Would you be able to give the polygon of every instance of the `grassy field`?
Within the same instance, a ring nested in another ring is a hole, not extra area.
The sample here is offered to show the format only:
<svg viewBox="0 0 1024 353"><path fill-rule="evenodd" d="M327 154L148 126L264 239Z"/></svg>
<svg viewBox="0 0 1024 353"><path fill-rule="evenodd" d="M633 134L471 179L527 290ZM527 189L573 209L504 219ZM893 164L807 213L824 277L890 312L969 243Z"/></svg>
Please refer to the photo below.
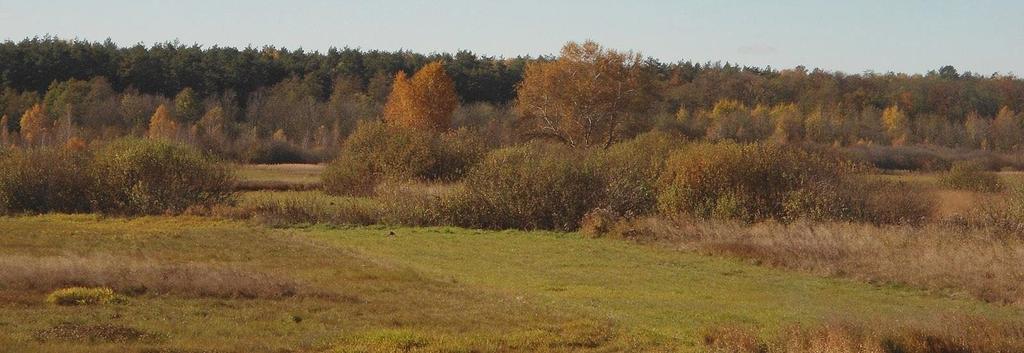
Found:
<svg viewBox="0 0 1024 353"><path fill-rule="evenodd" d="M870 321L932 321L949 314L966 314L1004 321L1024 314L1020 309L932 295L920 291L802 275L727 260L609 240L584 239L575 234L509 231L497 232L442 228L386 228L382 227L270 229L239 222L190 217L156 217L133 219L51 215L0 219L0 264L35 259L37 268L7 268L0 277L0 351L85 352L156 351L276 352L281 351L405 351L428 352L491 351L698 351L703 331L722 325L744 325L770 332L794 324L810 325L837 318ZM142 270L112 271L118 267L162 268L163 288L129 294L127 303L84 306L57 306L43 302L48 291L73 284L101 284L120 289ZM291 282L295 289L287 295L261 296L276 281ZM192 272L178 270L183 265L219 270ZM258 295L239 296L247 290Z"/></svg>
<svg viewBox="0 0 1024 353"><path fill-rule="evenodd" d="M283 190L305 190L315 188L320 185L320 175L326 166L315 164L285 164L261 165L243 165L238 167L238 174L240 181L239 188L243 190L264 190L268 189Z"/></svg>

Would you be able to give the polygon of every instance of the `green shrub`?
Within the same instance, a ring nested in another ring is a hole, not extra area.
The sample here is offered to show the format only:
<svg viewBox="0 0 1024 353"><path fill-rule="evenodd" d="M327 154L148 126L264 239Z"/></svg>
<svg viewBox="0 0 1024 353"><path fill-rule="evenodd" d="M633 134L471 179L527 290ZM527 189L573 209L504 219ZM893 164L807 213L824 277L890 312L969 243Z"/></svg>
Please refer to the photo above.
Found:
<svg viewBox="0 0 1024 353"><path fill-rule="evenodd" d="M193 148L160 141L125 139L110 143L96 152L92 165L92 171L96 176L96 184L93 190L99 211L129 214L157 214L169 212L178 213L192 206L208 206L229 200L232 196L232 187L235 182L234 174L228 167L203 155Z"/></svg>
<svg viewBox="0 0 1024 353"><path fill-rule="evenodd" d="M370 195L378 183L385 182L427 181L434 180L453 181L460 178L483 157L487 150L486 144L480 136L468 130L463 129L438 135L427 131L389 126L378 122L361 122L342 147L338 158L333 161L322 177L327 192L340 195Z"/></svg>
<svg viewBox="0 0 1024 353"><path fill-rule="evenodd" d="M470 130L463 128L440 135L436 144L437 151L437 163L434 168L432 179L446 181L458 180L483 158L488 151L487 144L481 136Z"/></svg>
<svg viewBox="0 0 1024 353"><path fill-rule="evenodd" d="M116 294L112 289L103 287L96 288L84 287L72 287L70 288L58 289L49 294L46 299L47 303L64 306L71 305L119 304L126 302L124 297Z"/></svg>
<svg viewBox="0 0 1024 353"><path fill-rule="evenodd" d="M0 213L23 212L88 212L91 208L89 191L93 182L87 169L88 154L82 151L58 148L46 148L44 149L12 149L0 156Z"/></svg>
<svg viewBox="0 0 1024 353"><path fill-rule="evenodd" d="M954 189L981 192L997 192L1001 191L1005 188L998 175L994 173L986 171L981 164L970 162L962 161L954 163L948 172L942 174L939 179L941 185Z"/></svg>
<svg viewBox="0 0 1024 353"><path fill-rule="evenodd" d="M385 180L402 181L427 178L434 169L437 162L437 155L431 133L407 128L391 127L379 122L360 122L356 129L343 144L338 158L333 161L322 177L327 192L339 195L368 195L377 183Z"/></svg>
<svg viewBox="0 0 1024 353"><path fill-rule="evenodd" d="M286 141L271 140L265 143L261 143L253 150L247 152L247 159L250 163L263 164L304 163L316 163L322 161L319 157L312 153L300 147Z"/></svg>
<svg viewBox="0 0 1024 353"><path fill-rule="evenodd" d="M846 174L853 169L852 165L829 153L794 147L770 144L701 143L686 147L672 154L660 181L662 191L658 198L659 211L667 215L685 214L700 218L737 219L750 222L767 219L790 220L810 215L820 218L833 218L842 213L842 208L834 205L839 197L821 197L820 191L845 183Z"/></svg>
<svg viewBox="0 0 1024 353"><path fill-rule="evenodd" d="M568 230L576 229L582 216L597 205L603 198L603 184L600 177L578 152L563 147L538 144L531 144L526 146L510 147L491 152L467 174L460 188L447 195L443 201L446 207L445 214L452 218L449 223L466 227L502 229L506 228Z"/></svg>
<svg viewBox="0 0 1024 353"><path fill-rule="evenodd" d="M679 143L666 133L654 132L641 135L631 140L613 145L609 149L596 152L591 160L595 169L600 172L605 188L605 199L603 207L615 213L628 217L647 215L656 211L658 179L665 167L666 159L671 152L679 147Z"/></svg>

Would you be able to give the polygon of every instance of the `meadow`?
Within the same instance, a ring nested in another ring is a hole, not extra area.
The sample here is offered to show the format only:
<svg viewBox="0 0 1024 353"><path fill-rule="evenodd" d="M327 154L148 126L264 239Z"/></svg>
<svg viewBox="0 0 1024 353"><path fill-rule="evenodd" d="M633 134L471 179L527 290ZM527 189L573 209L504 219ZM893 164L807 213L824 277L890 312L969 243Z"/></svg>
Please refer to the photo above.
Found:
<svg viewBox="0 0 1024 353"><path fill-rule="evenodd" d="M389 225L382 197L332 196L321 191L273 188L242 192L233 203L176 215L127 218L97 215L19 215L0 218L0 299L0 347L9 352L445 352L778 351L862 351L880 347L916 352L951 351L1008 351L1024 347L1024 290L1019 287L1024 249L1016 240L987 238L982 231L968 238L940 223L923 227L817 223L784 225L700 221L691 223L645 218L598 237L586 232L497 230ZM315 166L243 166L240 183L319 184ZM61 306L46 302L51 292L67 287L112 288L118 301ZM991 194L949 190L932 174L887 173L872 177L916 184L939 193L962 192L984 200ZM450 186L407 184L403 191L427 195L447 192ZM973 208L939 199L938 214L955 214ZM1018 173L1000 175L1014 184ZM889 239L874 245L866 239Z"/></svg>
<svg viewBox="0 0 1024 353"><path fill-rule="evenodd" d="M63 352L184 351L188 352L367 351L392 352L526 351L704 351L704 336L717 327L749 327L766 336L797 326L810 327L829 322L883 322L925 326L951 318L970 317L1009 324L1019 321L1022 309L945 296L899 286L881 286L765 268L737 261L606 239L591 240L572 233L467 230L455 228L331 227L268 228L243 222L184 216L113 219L95 216L51 215L0 219L0 227L6 230L0 253L2 292L0 345L7 351ZM71 285L114 287L128 295L124 303L72 306L45 304L46 292ZM147 283L139 267L159 267L160 283ZM207 269L188 273L182 266Z"/></svg>

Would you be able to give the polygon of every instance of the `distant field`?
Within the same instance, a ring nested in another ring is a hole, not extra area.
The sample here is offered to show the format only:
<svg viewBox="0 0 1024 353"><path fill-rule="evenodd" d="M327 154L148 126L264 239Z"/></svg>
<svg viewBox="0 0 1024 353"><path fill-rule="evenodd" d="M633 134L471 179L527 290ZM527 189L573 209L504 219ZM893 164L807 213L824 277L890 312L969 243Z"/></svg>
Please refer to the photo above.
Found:
<svg viewBox="0 0 1024 353"><path fill-rule="evenodd" d="M97 264L84 272L122 264L190 264L207 268L234 268L295 282L294 296L245 299L215 294L225 291L217 282L265 289L271 282L233 280L245 273L223 272L220 277L168 280L172 287L166 293L146 292L130 296L126 304L62 307L42 303L48 289L19 287L16 280L20 269L6 269L0 279L0 351L83 352L121 352L125 350L267 352L290 351L365 351L372 347L384 352L501 351L697 351L704 330L723 324L759 327L771 331L794 324L810 325L837 318L869 321L928 322L953 312L1003 320L1024 315L1020 309L932 295L911 289L885 287L787 272L726 260L608 240L584 239L575 234L511 231L478 231L449 228L388 228L384 227L269 229L243 223L188 217L152 217L133 220L56 215L0 219L0 259L32 259L61 270L33 276L33 283L53 283L73 274L60 263Z"/></svg>
<svg viewBox="0 0 1024 353"><path fill-rule="evenodd" d="M239 190L305 190L319 187L321 181L319 177L325 166L316 164L277 164L273 165L258 164L254 165L242 165L237 169L240 180Z"/></svg>

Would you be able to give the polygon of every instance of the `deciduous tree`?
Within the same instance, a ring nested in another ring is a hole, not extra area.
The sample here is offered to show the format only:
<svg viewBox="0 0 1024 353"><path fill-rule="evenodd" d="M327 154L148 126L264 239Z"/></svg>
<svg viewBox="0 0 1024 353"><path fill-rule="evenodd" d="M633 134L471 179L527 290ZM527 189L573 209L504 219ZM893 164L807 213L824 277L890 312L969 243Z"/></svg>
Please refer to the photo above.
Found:
<svg viewBox="0 0 1024 353"><path fill-rule="evenodd" d="M450 77L445 73L444 68L440 62L433 62L426 65L409 79L401 72L396 75L384 112L385 120L392 125L428 130L444 131L450 128L452 115L458 104L458 98L455 91L454 84Z"/></svg>
<svg viewBox="0 0 1024 353"><path fill-rule="evenodd" d="M992 123L991 131L990 135L993 148L1002 151L1010 151L1019 147L1024 141L1024 126L1015 112L1007 107L1002 107Z"/></svg>
<svg viewBox="0 0 1024 353"><path fill-rule="evenodd" d="M645 83L641 55L631 52L621 52L604 48L595 42L588 41L581 44L570 42L563 47L559 59L552 61L540 61L529 63L526 67L523 80L517 90L516 110L523 118L536 126L534 133L555 138L571 146L611 145L617 138L617 130L622 122L643 109Z"/></svg>
<svg viewBox="0 0 1024 353"><path fill-rule="evenodd" d="M156 139L173 140L177 137L178 131L178 126L165 105L161 104L155 111L150 120L148 132L148 137L151 139Z"/></svg>
<svg viewBox="0 0 1024 353"><path fill-rule="evenodd" d="M47 132L46 123L47 119L43 110L42 105L36 104L22 115L20 122L20 132L22 140L27 147L36 146L45 144Z"/></svg>
<svg viewBox="0 0 1024 353"><path fill-rule="evenodd" d="M910 135L910 122L906 114L899 107L894 105L884 110L882 116L882 120L890 140L893 145L902 145L908 142Z"/></svg>

